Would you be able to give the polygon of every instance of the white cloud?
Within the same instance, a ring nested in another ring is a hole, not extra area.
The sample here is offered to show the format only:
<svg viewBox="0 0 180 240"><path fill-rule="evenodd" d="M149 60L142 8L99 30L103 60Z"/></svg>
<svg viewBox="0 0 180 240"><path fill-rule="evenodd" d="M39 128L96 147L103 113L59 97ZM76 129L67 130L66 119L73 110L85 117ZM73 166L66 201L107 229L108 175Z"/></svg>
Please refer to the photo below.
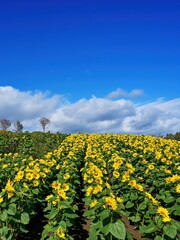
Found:
<svg viewBox="0 0 180 240"><path fill-rule="evenodd" d="M132 98L136 97L141 96L144 94L144 91L140 89L136 89L132 90L131 92L129 92L128 96Z"/></svg>
<svg viewBox="0 0 180 240"><path fill-rule="evenodd" d="M55 109L63 104L64 98L63 100L63 96L58 95L52 96L47 92L42 92L38 91L34 92L26 91L28 92L22 92L10 86L5 86L7 87L0 87L0 117L1 119L5 118L10 120L14 122L17 120L22 121L23 124L27 126L28 129L32 127L37 119L43 116L47 116L48 118L55 110Z"/></svg>
<svg viewBox="0 0 180 240"><path fill-rule="evenodd" d="M114 101L106 99L93 97L90 100L82 99L75 103L70 105L63 108L58 109L52 116L52 120L56 127L60 127L62 131L68 132L69 129L71 129L71 132L116 132L120 125L122 120L127 116L131 116L135 111L133 104L129 101L122 100ZM61 122L61 124L58 123Z"/></svg>
<svg viewBox="0 0 180 240"><path fill-rule="evenodd" d="M109 93L106 97L106 98L111 99L116 99L122 97L130 98L134 98L140 96L144 94L144 91L140 89L133 89L132 91L128 92L125 90L119 88L117 89L116 90Z"/></svg>
<svg viewBox="0 0 180 240"><path fill-rule="evenodd" d="M24 130L34 131L35 130L41 130L41 126L39 124L39 119L44 116L50 119L51 123L48 130L54 132L75 133L73 132L104 133L126 133L149 134L160 135L158 134L174 133L180 130L180 98L175 99L170 101L166 101L162 99L146 104L137 107L132 101L123 99L114 100L110 98L98 98L94 96L89 99L81 99L74 103L69 103L68 100L61 95L55 95L53 96L46 92L22 92L17 89L10 87L0 87L0 119L5 118L13 122L20 120L24 126ZM127 94L133 96L140 94L136 89Z"/></svg>
<svg viewBox="0 0 180 240"><path fill-rule="evenodd" d="M180 115L179 111L180 107L180 98L179 98L169 101L160 101L158 100L149 104L142 105L136 108L136 113L134 116L130 116L124 119L122 126L122 130L131 133L153 134L156 135L163 135L167 133L174 133L180 130Z"/></svg>

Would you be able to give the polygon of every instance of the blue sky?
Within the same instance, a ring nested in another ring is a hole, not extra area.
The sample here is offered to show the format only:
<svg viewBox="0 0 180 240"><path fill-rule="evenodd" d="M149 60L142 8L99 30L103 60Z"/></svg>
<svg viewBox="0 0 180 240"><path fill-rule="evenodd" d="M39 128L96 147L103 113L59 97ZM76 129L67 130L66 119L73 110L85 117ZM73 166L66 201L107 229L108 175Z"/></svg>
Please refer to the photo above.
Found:
<svg viewBox="0 0 180 240"><path fill-rule="evenodd" d="M69 0L63 1L33 1L11 1L7 0L0 3L0 28L1 32L0 43L0 84L1 88L0 97L3 105L1 109L1 117L11 117L13 121L16 117L8 115L12 110L8 101L4 103L2 97L7 89L6 94L17 93L14 101L18 101L19 95L26 93L33 98L39 93L45 101L57 98L56 108L52 108L53 114L63 103L71 107L85 99L89 104L94 98L112 101L115 105L120 100L130 101L135 109L135 115L137 115L137 106L158 102L170 102L179 100L180 80L180 4L179 0L164 1L134 0L117 0L91 1L87 0L73 1ZM22 121L32 121L23 111L20 115ZM104 132L100 126L95 132ZM74 127L74 131L80 131L81 127ZM179 115L173 115L171 120L175 118L179 119ZM167 107L163 114L168 116ZM180 130L178 125L172 131ZM130 121L132 126L132 121L137 123L138 119ZM122 131L126 132L126 123ZM84 129L93 132L92 128ZM44 111L40 113L49 116ZM142 132L137 129L133 132ZM169 130L164 128L163 132ZM8 87L11 87L11 93Z"/></svg>

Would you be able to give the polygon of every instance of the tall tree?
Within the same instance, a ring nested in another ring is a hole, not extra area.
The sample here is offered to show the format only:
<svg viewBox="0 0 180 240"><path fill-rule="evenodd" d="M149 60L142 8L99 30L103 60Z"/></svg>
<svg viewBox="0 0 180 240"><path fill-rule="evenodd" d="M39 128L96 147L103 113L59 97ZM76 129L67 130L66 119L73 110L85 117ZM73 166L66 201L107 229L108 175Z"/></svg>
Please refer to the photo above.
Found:
<svg viewBox="0 0 180 240"><path fill-rule="evenodd" d="M23 126L20 122L20 121L17 120L14 124L15 129L16 127L16 132L22 132L23 128Z"/></svg>
<svg viewBox="0 0 180 240"><path fill-rule="evenodd" d="M3 130L7 130L11 125L11 124L10 120L6 119L0 119L0 126Z"/></svg>
<svg viewBox="0 0 180 240"><path fill-rule="evenodd" d="M46 126L50 124L50 120L48 118L42 117L39 121L41 126L42 126L44 132L45 132Z"/></svg>

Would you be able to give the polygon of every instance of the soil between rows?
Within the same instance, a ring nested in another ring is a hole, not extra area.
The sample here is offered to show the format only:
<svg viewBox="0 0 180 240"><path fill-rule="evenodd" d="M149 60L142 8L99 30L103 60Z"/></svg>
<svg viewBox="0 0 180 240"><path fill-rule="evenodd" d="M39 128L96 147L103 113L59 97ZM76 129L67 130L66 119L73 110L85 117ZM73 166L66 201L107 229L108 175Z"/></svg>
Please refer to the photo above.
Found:
<svg viewBox="0 0 180 240"><path fill-rule="evenodd" d="M76 220L76 225L71 229L70 234L74 239L79 240L86 240L88 237L91 220L87 219L82 215L87 208L88 207L81 202L79 202L78 205L79 209L78 216L79 216ZM23 235L17 237L17 240L40 240L42 231L43 231L43 227L47 222L48 221L44 218L42 209L38 208L37 215L32 219L31 220L27 227L27 228L29 232ZM127 232L129 232L133 237L133 239L138 240L150 240L146 238L142 238L141 234L140 233L136 228L136 226L132 225L131 224L127 217L122 217L121 219L124 223L126 227Z"/></svg>

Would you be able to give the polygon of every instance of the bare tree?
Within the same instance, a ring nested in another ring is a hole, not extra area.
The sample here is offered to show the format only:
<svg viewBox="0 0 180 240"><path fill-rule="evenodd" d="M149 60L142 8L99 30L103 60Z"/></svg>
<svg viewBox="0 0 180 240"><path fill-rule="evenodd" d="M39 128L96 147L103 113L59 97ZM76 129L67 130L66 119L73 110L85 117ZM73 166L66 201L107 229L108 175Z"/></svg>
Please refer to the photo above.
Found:
<svg viewBox="0 0 180 240"><path fill-rule="evenodd" d="M11 125L11 122L9 120L5 119L0 119L0 126L3 130L7 130Z"/></svg>
<svg viewBox="0 0 180 240"><path fill-rule="evenodd" d="M45 132L46 126L50 124L50 120L44 117L42 117L39 121L41 126L42 126L44 132Z"/></svg>
<svg viewBox="0 0 180 240"><path fill-rule="evenodd" d="M20 122L20 121L17 120L14 124L15 129L16 127L16 132L22 132L23 128L23 126Z"/></svg>

